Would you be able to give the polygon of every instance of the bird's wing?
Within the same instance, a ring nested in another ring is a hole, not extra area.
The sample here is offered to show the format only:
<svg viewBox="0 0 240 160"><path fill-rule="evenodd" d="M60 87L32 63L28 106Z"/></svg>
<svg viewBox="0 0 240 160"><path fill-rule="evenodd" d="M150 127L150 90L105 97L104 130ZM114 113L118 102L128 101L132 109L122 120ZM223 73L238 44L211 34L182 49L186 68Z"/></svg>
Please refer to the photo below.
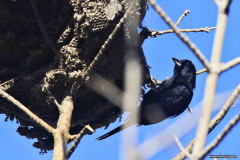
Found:
<svg viewBox="0 0 240 160"><path fill-rule="evenodd" d="M185 85L172 85L172 86L167 88L167 89L160 91L162 92L149 91L144 98L141 104L140 111L141 109L141 115L143 115L142 120L141 118L141 123L145 125L157 123L167 118L171 117L175 117L182 113L188 106L191 101L193 93L191 89Z"/></svg>
<svg viewBox="0 0 240 160"><path fill-rule="evenodd" d="M182 113L188 106L190 103L193 95L193 91L187 86L185 85L177 85L173 87L172 87L167 90L166 90L164 94L165 98L162 98L160 103L162 104L162 107L165 112L165 115L166 113L168 117L175 117Z"/></svg>

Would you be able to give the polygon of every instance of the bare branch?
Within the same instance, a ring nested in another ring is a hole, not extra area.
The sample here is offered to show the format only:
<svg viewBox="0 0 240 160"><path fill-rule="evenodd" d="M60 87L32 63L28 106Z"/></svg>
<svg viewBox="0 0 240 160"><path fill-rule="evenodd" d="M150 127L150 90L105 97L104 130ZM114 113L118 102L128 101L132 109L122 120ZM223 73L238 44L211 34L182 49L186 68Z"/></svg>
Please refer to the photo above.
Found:
<svg viewBox="0 0 240 160"><path fill-rule="evenodd" d="M198 129L197 128L196 141L195 146L193 152L193 157L197 159L198 159L200 155L199 155L202 150L203 150L206 139L206 138L208 131L208 126L210 119L211 114L213 109L215 97L216 88L219 74L221 69L221 67L219 67L219 63L221 58L222 49L225 33L227 23L228 15L229 3L230 5L231 0L224 0L226 1L221 1L221 7L219 7L218 19L217 24L217 28L215 36L214 41L211 60L209 74L207 78L206 87L205 87L203 107L202 113L200 117Z"/></svg>
<svg viewBox="0 0 240 160"><path fill-rule="evenodd" d="M72 112L74 107L73 103L73 99L71 95L67 94L66 95L61 104L61 106L59 106L59 118L57 124L57 129L55 130L54 137L54 147L53 160L65 160L67 155L66 152L66 148L69 136L69 131L71 124Z"/></svg>
<svg viewBox="0 0 240 160"><path fill-rule="evenodd" d="M240 57L238 57L224 64L221 68L221 72L223 72L231 68L236 66L236 65L240 64Z"/></svg>
<svg viewBox="0 0 240 160"><path fill-rule="evenodd" d="M55 105L59 108L61 107L61 106L56 99L56 98L53 97L53 101Z"/></svg>
<svg viewBox="0 0 240 160"><path fill-rule="evenodd" d="M131 111L132 109L133 113L131 114L131 118L128 119L129 124L138 124L139 122L139 110L135 109L138 107L136 107L139 101L141 92L142 76L142 70L141 66L137 60L137 57L135 56L135 58L132 57L127 60L125 67L125 81L124 79L125 84L124 88L125 92L124 91L122 106L123 106L123 110ZM131 160L135 160L139 159L138 155L135 151L137 144L136 137L137 139L137 129L138 128L134 127L127 133L123 134L122 150L124 151L123 156L124 154L124 159ZM124 128L129 127L127 124L123 126ZM137 55L137 54L132 53L134 54L132 55Z"/></svg>
<svg viewBox="0 0 240 160"><path fill-rule="evenodd" d="M39 26L41 33L42 31L43 38L44 38L46 42L52 50L57 57L61 56L60 55L59 51L57 46L51 38L51 37L48 32L44 24L41 16L37 7L36 8L35 0L30 0L33 11L37 22Z"/></svg>
<svg viewBox="0 0 240 160"><path fill-rule="evenodd" d="M185 10L184 12L179 18L175 25L178 26L185 16L188 16L186 15L190 13L190 10Z"/></svg>
<svg viewBox="0 0 240 160"><path fill-rule="evenodd" d="M221 0L213 0L215 4L219 7L221 2L219 1Z"/></svg>
<svg viewBox="0 0 240 160"><path fill-rule="evenodd" d="M185 149L176 135L172 136L174 137L174 139L176 142L178 146L183 153L186 153L184 154L188 156L187 157L191 158L189 157L191 156Z"/></svg>
<svg viewBox="0 0 240 160"><path fill-rule="evenodd" d="M209 133L220 123L227 113L230 108L230 107L234 105L234 103L240 94L240 83L235 90L233 92L224 105L217 115L213 118L209 124L208 129L208 133Z"/></svg>
<svg viewBox="0 0 240 160"><path fill-rule="evenodd" d="M175 31L171 29L162 31L152 30L154 29L149 29L146 27L142 27L142 31L140 33L140 44L144 44L143 43L145 40L146 39L150 36L151 37L156 37L160 35L171 33L175 33ZM205 32L209 33L212 30L217 28L215 27L207 27L203 28L200 28L196 29L198 28L192 29L178 29L182 32ZM185 10L185 12L181 15L175 25L176 26L180 25L179 24L188 13L190 13L190 10Z"/></svg>
<svg viewBox="0 0 240 160"><path fill-rule="evenodd" d="M208 71L207 70L206 68L203 69L196 72L197 75ZM219 67L221 67L225 64L222 62L221 62L219 63Z"/></svg>
<svg viewBox="0 0 240 160"><path fill-rule="evenodd" d="M13 86L15 82L15 79L10 79L12 80L9 80L5 82L0 84L0 90L6 91L7 90Z"/></svg>
<svg viewBox="0 0 240 160"><path fill-rule="evenodd" d="M233 106L234 103L238 97L240 93L240 83L235 90L233 92L224 105L217 115L213 118L209 124L208 129L208 134L220 123L227 113L231 106ZM195 138L194 141L193 139L185 149L187 152L191 153L195 142ZM182 152L180 153L172 159L175 160L181 160L186 158L186 154Z"/></svg>
<svg viewBox="0 0 240 160"><path fill-rule="evenodd" d="M199 74L205 73L203 72L207 72L207 69L205 68L196 72L197 76Z"/></svg>
<svg viewBox="0 0 240 160"><path fill-rule="evenodd" d="M198 49L194 43L190 41L188 37L183 34L175 25L162 9L157 5L155 0L149 0L149 2L153 7L156 11L162 18L173 30L176 34L193 52L196 56L208 70L210 67L208 60L207 60L202 52Z"/></svg>
<svg viewBox="0 0 240 160"><path fill-rule="evenodd" d="M223 130L216 138L216 139L211 142L204 150L201 155L201 158L203 158L208 154L215 148L219 145L219 144L224 138L231 130L240 120L240 113L232 119L229 123L229 124L226 125Z"/></svg>
<svg viewBox="0 0 240 160"><path fill-rule="evenodd" d="M0 89L0 95L16 106L27 115L37 124L41 127L45 129L48 132L52 134L56 133L55 132L55 129L49 125L44 121L36 115L33 113L26 107L17 100L10 95L4 91Z"/></svg>
<svg viewBox="0 0 240 160"><path fill-rule="evenodd" d="M212 30L216 29L216 27L212 27L208 28L210 27L206 27L204 28L200 28L196 29L198 28L192 29L179 29L180 32L189 32L187 33L192 32L205 32L209 33L211 29ZM160 35L171 33L175 33L174 30L170 29L168 30L161 31L153 30L149 30L150 34L149 32L150 35L148 36L152 37L156 37Z"/></svg>
<svg viewBox="0 0 240 160"><path fill-rule="evenodd" d="M86 129L91 130L89 131L94 132L94 130L88 125L86 125L75 138L72 144L67 151L67 159L69 159L74 151L75 151L76 148L80 142L80 141L83 136L83 134L85 130Z"/></svg>

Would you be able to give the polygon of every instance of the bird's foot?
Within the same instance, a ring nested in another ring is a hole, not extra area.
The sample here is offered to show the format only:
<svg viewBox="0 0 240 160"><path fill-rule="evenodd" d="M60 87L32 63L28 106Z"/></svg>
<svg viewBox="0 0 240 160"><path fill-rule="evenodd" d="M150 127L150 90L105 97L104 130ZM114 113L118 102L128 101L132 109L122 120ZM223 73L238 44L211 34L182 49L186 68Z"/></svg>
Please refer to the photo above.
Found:
<svg viewBox="0 0 240 160"><path fill-rule="evenodd" d="M152 89L152 90L156 90L157 86L158 85L162 84L162 81L158 81L157 79L152 77L151 75L150 78L150 83L148 83L148 87Z"/></svg>

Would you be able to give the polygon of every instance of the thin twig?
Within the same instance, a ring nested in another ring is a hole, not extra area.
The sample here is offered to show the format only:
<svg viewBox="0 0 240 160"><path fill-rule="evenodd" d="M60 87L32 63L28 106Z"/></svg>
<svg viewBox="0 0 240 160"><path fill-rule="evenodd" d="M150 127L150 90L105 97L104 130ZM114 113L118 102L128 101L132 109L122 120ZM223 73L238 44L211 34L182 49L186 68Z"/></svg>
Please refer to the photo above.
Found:
<svg viewBox="0 0 240 160"><path fill-rule="evenodd" d="M169 26L173 29L176 34L184 43L185 44L190 48L197 57L208 70L210 67L208 60L207 60L202 52L198 49L194 43L190 41L188 37L183 34L175 25L162 9L157 5L155 0L149 0L149 2L156 11Z"/></svg>
<svg viewBox="0 0 240 160"><path fill-rule="evenodd" d="M226 115L227 113L238 97L240 93L240 83L235 90L233 92L226 102L222 108L218 113L211 121L208 126L208 134L219 124ZM194 141L193 139L185 149L188 153L191 153L195 142L195 138ZM182 160L186 158L186 154L182 152L180 153L172 159L175 160Z"/></svg>
<svg viewBox="0 0 240 160"><path fill-rule="evenodd" d="M197 76L199 74L205 73L203 72L207 72L207 69L205 68L196 72Z"/></svg>
<svg viewBox="0 0 240 160"><path fill-rule="evenodd" d="M208 154L215 148L219 145L219 144L231 130L240 120L240 113L232 119L231 120L229 123L229 124L226 125L223 130L216 138L216 139L211 142L204 150L201 154L201 157L202 159Z"/></svg>
<svg viewBox="0 0 240 160"><path fill-rule="evenodd" d="M5 82L0 84L0 89L5 91L12 87L15 83L15 79L10 79L12 80L9 80Z"/></svg>
<svg viewBox="0 0 240 160"><path fill-rule="evenodd" d="M219 63L221 59L222 48L225 35L226 28L228 16L229 5L231 0L226 0L221 2L219 9L216 34L215 35L212 53L210 67L209 74L207 78L205 90L204 95L203 108L199 121L199 125L197 130L195 147L194 147L193 151L193 155L194 159L199 159L200 153L203 149L205 144L206 138L208 131L208 126L213 108L214 105L216 88L220 71L221 71L221 67L219 67Z"/></svg>
<svg viewBox="0 0 240 160"><path fill-rule="evenodd" d="M72 144L67 151L67 158L68 160L71 156L73 152L74 152L80 141L83 136L83 134L85 130L86 129L91 130L89 131L94 132L94 130L88 125L86 125L75 138Z"/></svg>
<svg viewBox="0 0 240 160"><path fill-rule="evenodd" d="M26 107L17 100L10 95L4 91L0 89L0 95L16 106L27 115L37 124L41 127L45 129L48 132L52 134L54 134L55 130L54 128L49 125L43 120L33 113Z"/></svg>
<svg viewBox="0 0 240 160"><path fill-rule="evenodd" d="M183 153L185 153L185 155L188 155L186 156L190 158L191 155L187 152L180 141L176 135L172 136L174 137L174 139L176 142L178 146Z"/></svg>
<svg viewBox="0 0 240 160"><path fill-rule="evenodd" d="M31 4L36 20L38 24L43 37L48 45L52 50L57 57L61 56L60 55L57 45L55 44L48 32L44 24L41 16L37 7L35 3L35 0L30 0Z"/></svg>
<svg viewBox="0 0 240 160"><path fill-rule="evenodd" d="M213 0L215 4L219 7L221 2L218 0Z"/></svg>
<svg viewBox="0 0 240 160"><path fill-rule="evenodd" d="M234 67L239 64L240 64L240 57L238 57L224 64L221 68L221 72L223 72L230 69L230 68Z"/></svg>
<svg viewBox="0 0 240 160"><path fill-rule="evenodd" d="M142 27L142 30L139 35L140 35L140 44L144 44L143 43L149 36L152 37L156 37L160 35L171 33L175 33L174 30L171 29L167 30L159 31L151 29L149 29L146 27ZM212 30L216 29L216 27L206 27L202 28L188 29L178 29L182 32L188 32L186 33L193 32L205 32L209 33ZM190 12L189 10L186 10L182 16L180 17L178 21L175 25L177 26L181 21L185 15L186 14Z"/></svg>
<svg viewBox="0 0 240 160"><path fill-rule="evenodd" d="M211 28L207 27L205 27L203 28L187 29L179 29L180 32L189 32L187 33L192 32L206 32L208 33L212 30L216 29L216 27L209 27ZM150 31L150 35L148 36L152 37L156 37L160 35L171 33L175 33L174 30L170 29L168 30L160 31L152 30L148 30Z"/></svg>
<svg viewBox="0 0 240 160"><path fill-rule="evenodd" d="M211 130L212 131L222 120L225 116L229 110L234 104L234 103L240 94L240 83L235 90L233 92L224 105L217 115L213 118L209 124L208 128L208 132L209 134Z"/></svg>
<svg viewBox="0 0 240 160"><path fill-rule="evenodd" d="M61 107L61 106L56 99L57 98L53 98L53 101L55 105L59 108Z"/></svg>
<svg viewBox="0 0 240 160"><path fill-rule="evenodd" d="M185 10L184 12L179 18L175 25L178 26L185 16L188 16L186 15L190 13L190 10Z"/></svg>

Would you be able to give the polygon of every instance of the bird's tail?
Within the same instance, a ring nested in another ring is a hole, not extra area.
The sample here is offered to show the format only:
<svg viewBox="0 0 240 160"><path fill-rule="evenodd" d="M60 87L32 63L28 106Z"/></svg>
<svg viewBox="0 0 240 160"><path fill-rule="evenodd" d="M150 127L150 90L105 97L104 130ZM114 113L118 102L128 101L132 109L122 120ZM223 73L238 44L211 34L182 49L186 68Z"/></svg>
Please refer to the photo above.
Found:
<svg viewBox="0 0 240 160"><path fill-rule="evenodd" d="M105 134L97 138L97 140L102 140L111 136L117 133L122 130L123 130L123 126L124 124L120 126ZM127 128L131 126L132 125L128 125L126 126Z"/></svg>

